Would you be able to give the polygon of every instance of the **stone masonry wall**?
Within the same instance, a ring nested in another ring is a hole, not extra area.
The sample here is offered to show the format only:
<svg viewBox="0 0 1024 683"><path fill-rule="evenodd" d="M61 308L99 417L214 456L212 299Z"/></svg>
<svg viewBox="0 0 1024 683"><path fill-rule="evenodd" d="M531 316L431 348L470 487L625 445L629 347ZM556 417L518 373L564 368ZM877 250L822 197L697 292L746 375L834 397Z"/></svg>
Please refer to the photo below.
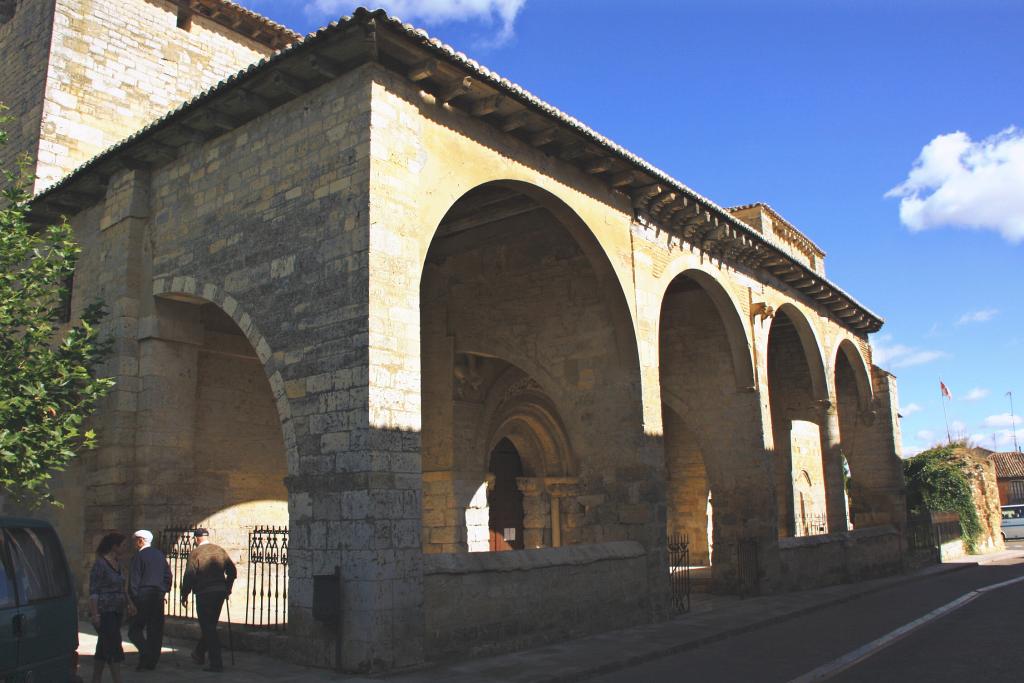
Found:
<svg viewBox="0 0 1024 683"><path fill-rule="evenodd" d="M644 549L636 542L614 542L520 552L429 555L424 562L427 647L432 659L483 655L514 650L643 622L648 618L644 605L647 593Z"/></svg>
<svg viewBox="0 0 1024 683"><path fill-rule="evenodd" d="M37 189L45 188L73 169L218 82L271 53L270 49L196 14L189 30L176 28L178 5L170 0L57 0L42 119L42 133L38 152Z"/></svg>
<svg viewBox="0 0 1024 683"><path fill-rule="evenodd" d="M9 137L8 145L0 149L0 169L13 170L15 159L23 153L35 158L38 152L40 128L47 74L47 57L49 52L55 0L23 0L16 5L14 15L7 21L0 24L0 101L11 109L6 113L16 118L6 126Z"/></svg>
<svg viewBox="0 0 1024 683"><path fill-rule="evenodd" d="M406 532L387 521L387 507L368 494L366 387L366 282L369 98L364 71L356 71L279 108L240 128L182 151L177 160L148 172L130 170L112 179L106 202L76 215L72 221L83 247L73 299L74 312L98 296L111 309L104 330L112 335L116 349L105 370L119 381L96 418L101 448L83 458L87 470L86 535L92 537L109 528L128 529L157 510L175 512L192 493L180 487L181 470L193 468L196 380L188 368L195 368L200 304L211 301L233 320L256 355L276 406L287 461L292 560L289 629L297 637L291 655L310 664L335 665L334 632L312 621L312 574L328 574L343 564L349 610L342 624L349 634L365 634L364 621L352 623L359 609L361 572L371 571L360 558L375 527L374 517L418 552L418 506ZM348 649L346 666L365 669L377 654ZM377 560L376 550L371 565L393 571L394 562ZM281 167L271 162L289 157L303 160Z"/></svg>

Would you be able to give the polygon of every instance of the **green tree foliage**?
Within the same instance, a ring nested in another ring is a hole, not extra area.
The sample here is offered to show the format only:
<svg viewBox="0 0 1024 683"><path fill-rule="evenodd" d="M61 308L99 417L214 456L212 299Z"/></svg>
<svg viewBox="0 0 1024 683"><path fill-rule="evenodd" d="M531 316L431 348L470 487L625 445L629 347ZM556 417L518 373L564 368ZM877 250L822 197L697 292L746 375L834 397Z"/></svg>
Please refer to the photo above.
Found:
<svg viewBox="0 0 1024 683"><path fill-rule="evenodd" d="M83 428L83 421L94 411L96 402L112 388L113 380L95 377L96 364L109 352L109 343L98 339L97 326L104 315L102 303L88 305L77 324L63 329L59 323L67 292L64 285L72 275L79 250L67 221L41 229L31 227L27 219L33 177L27 172L28 160L23 158L13 171L3 170L0 197L0 488L17 503L33 508L45 502L57 504L49 487L54 472L63 470L79 451L95 445L95 432ZM9 121L0 104L0 147L8 142L3 125Z"/></svg>
<svg viewBox="0 0 1024 683"><path fill-rule="evenodd" d="M976 552L976 544L982 530L973 498L971 486L964 470L967 465L965 458L956 456L956 450L964 445L955 443L930 449L904 461L903 465L907 488L907 503L911 513L936 512L959 512L962 537L968 552Z"/></svg>

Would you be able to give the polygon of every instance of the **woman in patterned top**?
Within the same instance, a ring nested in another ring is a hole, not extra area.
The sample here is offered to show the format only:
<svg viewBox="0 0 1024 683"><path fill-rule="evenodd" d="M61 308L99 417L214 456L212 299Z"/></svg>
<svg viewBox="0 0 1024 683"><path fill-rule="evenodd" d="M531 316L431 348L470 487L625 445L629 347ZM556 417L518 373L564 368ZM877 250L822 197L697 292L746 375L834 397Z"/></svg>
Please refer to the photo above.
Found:
<svg viewBox="0 0 1024 683"><path fill-rule="evenodd" d="M113 682L118 683L122 681L120 664L126 658L122 647L121 624L125 611L132 615L134 607L128 597L125 579L119 564L119 558L125 551L126 536L115 532L104 535L96 550L97 557L90 573L89 588L91 620L98 634L92 679L92 683L100 683L105 665L109 665Z"/></svg>

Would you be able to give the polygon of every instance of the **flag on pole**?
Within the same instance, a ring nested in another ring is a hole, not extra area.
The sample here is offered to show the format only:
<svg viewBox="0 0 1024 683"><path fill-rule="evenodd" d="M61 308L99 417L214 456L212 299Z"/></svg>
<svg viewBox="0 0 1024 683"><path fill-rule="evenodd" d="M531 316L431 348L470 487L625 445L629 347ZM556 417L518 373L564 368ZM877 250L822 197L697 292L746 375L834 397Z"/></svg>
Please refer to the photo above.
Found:
<svg viewBox="0 0 1024 683"><path fill-rule="evenodd" d="M944 383L940 379L940 387L941 395L945 398L952 400L952 395L950 391Z"/></svg>

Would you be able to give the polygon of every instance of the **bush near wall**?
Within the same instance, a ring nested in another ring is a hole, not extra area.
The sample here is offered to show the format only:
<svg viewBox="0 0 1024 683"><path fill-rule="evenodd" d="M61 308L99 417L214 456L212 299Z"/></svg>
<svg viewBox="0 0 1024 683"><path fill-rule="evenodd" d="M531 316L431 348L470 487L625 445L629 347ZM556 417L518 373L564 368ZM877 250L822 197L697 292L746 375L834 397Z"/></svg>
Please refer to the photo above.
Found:
<svg viewBox="0 0 1024 683"><path fill-rule="evenodd" d="M971 459L964 443L953 443L932 448L904 461L904 472L907 488L907 504L911 513L937 512L954 512L959 513L963 542L968 552L975 553L983 530L972 491L971 479L973 475Z"/></svg>

